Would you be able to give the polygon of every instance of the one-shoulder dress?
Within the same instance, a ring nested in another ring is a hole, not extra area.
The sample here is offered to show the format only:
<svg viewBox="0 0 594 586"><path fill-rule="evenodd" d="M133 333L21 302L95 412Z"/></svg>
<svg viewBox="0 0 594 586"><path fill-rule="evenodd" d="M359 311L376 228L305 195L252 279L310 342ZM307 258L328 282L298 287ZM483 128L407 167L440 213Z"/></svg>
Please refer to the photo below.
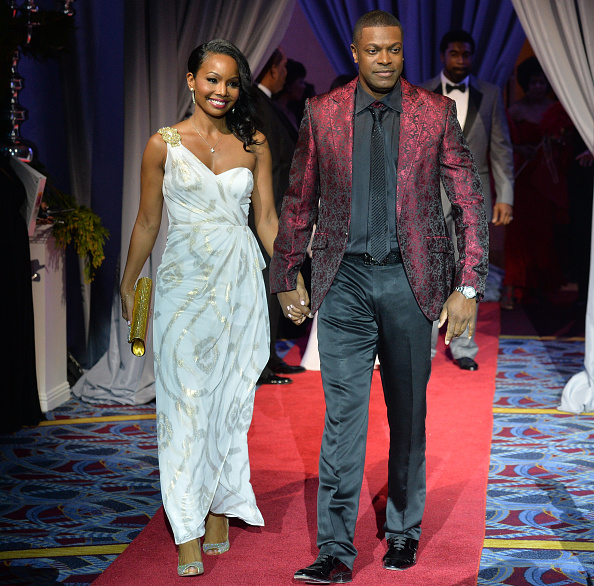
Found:
<svg viewBox="0 0 594 586"><path fill-rule="evenodd" d="M175 129L166 127L159 130L168 147L162 188L169 221L166 247L156 277L153 327L159 467L163 504L177 544L203 536L205 518L209 511L239 518L252 525L264 525L250 482L247 436L252 417L256 382L269 357L269 333L267 304L262 274L264 262L256 240L247 223L253 180L252 171L241 166L216 175L181 143L181 137Z"/></svg>

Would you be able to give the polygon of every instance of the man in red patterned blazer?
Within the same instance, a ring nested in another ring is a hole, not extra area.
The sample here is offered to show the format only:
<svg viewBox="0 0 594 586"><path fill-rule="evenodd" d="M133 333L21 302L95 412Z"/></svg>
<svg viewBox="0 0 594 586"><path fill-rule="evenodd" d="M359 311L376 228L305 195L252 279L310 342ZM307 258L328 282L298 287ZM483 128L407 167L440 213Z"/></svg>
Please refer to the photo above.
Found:
<svg viewBox="0 0 594 586"><path fill-rule="evenodd" d="M353 542L365 457L370 387L376 353L379 359L390 430L390 442L385 533L389 545L382 567L397 571L415 564L425 499L425 434L426 388L430 373L432 320L448 321L446 342L474 327L476 304L483 294L488 267L488 232L480 179L456 116L455 102L409 84L400 77L403 65L401 23L391 14L377 10L362 16L355 26L351 51L360 71L357 79L328 93L310 99L306 105L281 214L270 271L271 291L277 293L285 316L298 323L318 312L318 337L326 414L319 466L317 561L294 574L295 579L313 583L350 583L356 552ZM445 226L440 197L440 179L453 207L460 254L458 263ZM317 227L313 240L311 302L296 281L315 223Z"/></svg>

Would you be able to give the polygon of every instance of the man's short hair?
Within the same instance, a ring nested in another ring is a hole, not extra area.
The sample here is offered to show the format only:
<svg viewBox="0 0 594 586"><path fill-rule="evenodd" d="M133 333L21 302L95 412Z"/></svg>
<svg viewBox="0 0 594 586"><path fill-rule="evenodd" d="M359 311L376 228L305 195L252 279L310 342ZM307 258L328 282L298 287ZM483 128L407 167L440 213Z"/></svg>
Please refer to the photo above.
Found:
<svg viewBox="0 0 594 586"><path fill-rule="evenodd" d="M457 42L466 43L470 44L471 51L474 55L475 49L475 42L471 35L467 32L463 30L451 30L445 34L442 38L439 46L439 50L441 54L445 54L449 44Z"/></svg>
<svg viewBox="0 0 594 586"><path fill-rule="evenodd" d="M261 71L258 75L256 79L256 83L260 83L265 76L270 70L273 66L277 66L282 62L283 55L278 47L273 52Z"/></svg>
<svg viewBox="0 0 594 586"><path fill-rule="evenodd" d="M380 10L374 10L363 15L358 19L354 27L352 41L355 45L361 36L363 28L374 27L399 27L402 33L403 30L400 22L393 14Z"/></svg>

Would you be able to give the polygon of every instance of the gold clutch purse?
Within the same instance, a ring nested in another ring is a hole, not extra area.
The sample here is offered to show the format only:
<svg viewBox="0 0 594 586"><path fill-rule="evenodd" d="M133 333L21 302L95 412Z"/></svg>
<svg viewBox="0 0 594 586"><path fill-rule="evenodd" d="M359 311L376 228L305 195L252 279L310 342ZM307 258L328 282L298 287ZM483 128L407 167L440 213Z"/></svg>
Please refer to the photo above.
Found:
<svg viewBox="0 0 594 586"><path fill-rule="evenodd" d="M128 342L131 344L131 351L136 356L143 356L145 352L145 341L147 332L152 288L152 280L147 277L139 279L136 285L135 292L133 314L131 322Z"/></svg>

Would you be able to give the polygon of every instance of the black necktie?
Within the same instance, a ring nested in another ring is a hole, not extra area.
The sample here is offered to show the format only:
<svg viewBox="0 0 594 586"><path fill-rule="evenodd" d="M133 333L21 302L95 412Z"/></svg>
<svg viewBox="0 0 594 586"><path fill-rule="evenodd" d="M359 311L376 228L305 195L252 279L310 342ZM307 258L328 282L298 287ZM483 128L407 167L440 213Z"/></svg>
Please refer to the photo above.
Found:
<svg viewBox="0 0 594 586"><path fill-rule="evenodd" d="M446 83L445 85L446 89L446 93L450 93L452 91L456 89L462 92L465 92L466 88L466 84L462 83L457 85L453 85Z"/></svg>
<svg viewBox="0 0 594 586"><path fill-rule="evenodd" d="M372 132L371 147L371 174L370 191L371 207L369 252L375 261L382 262L390 252L387 219L387 211L385 167L384 133L381 121L385 106L379 102L375 102L369 107L374 119Z"/></svg>

